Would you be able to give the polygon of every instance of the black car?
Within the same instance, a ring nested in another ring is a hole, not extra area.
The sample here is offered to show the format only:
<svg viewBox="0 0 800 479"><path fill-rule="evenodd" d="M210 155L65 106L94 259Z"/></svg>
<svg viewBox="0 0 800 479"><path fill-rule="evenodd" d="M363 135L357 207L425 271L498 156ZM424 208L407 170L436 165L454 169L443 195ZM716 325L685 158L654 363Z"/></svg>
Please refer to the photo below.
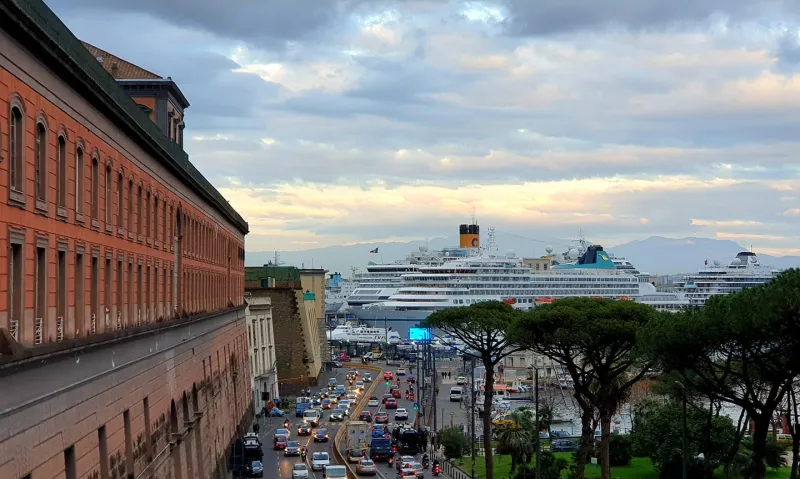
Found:
<svg viewBox="0 0 800 479"><path fill-rule="evenodd" d="M305 423L301 423L298 427L298 436L310 436L312 432L312 427L309 423L303 422Z"/></svg>
<svg viewBox="0 0 800 479"><path fill-rule="evenodd" d="M550 447L551 452L574 452L579 450L579 445L571 441L567 440L559 439L561 440L555 440L551 442Z"/></svg>
<svg viewBox="0 0 800 479"><path fill-rule="evenodd" d="M327 429L323 428L316 430L316 432L313 437L314 442L328 442L329 440L329 434Z"/></svg>
<svg viewBox="0 0 800 479"><path fill-rule="evenodd" d="M259 478L263 477L263 465L260 461L254 460L244 466L246 477L255 478Z"/></svg>

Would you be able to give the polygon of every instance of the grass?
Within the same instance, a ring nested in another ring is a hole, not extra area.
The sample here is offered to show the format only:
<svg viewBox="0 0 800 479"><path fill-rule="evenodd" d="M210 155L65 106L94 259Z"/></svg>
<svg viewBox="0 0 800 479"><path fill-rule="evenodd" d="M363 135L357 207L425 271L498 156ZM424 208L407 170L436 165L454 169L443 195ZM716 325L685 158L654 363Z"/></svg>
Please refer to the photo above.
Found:
<svg viewBox="0 0 800 479"><path fill-rule="evenodd" d="M658 474L649 458L633 458L628 466L620 467L612 467L611 475L612 479L658 479ZM509 473L511 466L510 456L504 455L495 456L494 467L494 479L512 479ZM789 466L778 470L768 470L766 478L771 479L788 479L791 471ZM477 457L475 465L475 479L486 479L485 464L484 457ZM586 464L586 479L595 479L600 478L600 465ZM471 457L464 457L464 464L459 467L469 475L471 472ZM571 461L573 453L555 453L555 456ZM562 477L567 478L567 471L563 471ZM716 475L721 478L721 470Z"/></svg>

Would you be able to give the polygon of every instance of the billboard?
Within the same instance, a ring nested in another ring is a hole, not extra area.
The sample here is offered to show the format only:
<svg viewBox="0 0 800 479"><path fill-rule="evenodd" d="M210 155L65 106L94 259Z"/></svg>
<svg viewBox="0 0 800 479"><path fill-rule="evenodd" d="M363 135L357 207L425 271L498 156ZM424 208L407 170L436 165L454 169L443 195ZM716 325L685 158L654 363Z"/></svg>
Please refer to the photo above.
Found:
<svg viewBox="0 0 800 479"><path fill-rule="evenodd" d="M424 328L411 327L409 330L409 340L419 342L431 342L431 332L429 328Z"/></svg>

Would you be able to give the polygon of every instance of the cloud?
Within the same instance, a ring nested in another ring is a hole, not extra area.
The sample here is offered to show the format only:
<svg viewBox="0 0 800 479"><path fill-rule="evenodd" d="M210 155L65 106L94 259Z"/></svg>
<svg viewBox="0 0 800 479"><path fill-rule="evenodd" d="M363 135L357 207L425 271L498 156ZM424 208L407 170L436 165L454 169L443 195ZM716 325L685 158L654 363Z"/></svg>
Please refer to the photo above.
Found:
<svg viewBox="0 0 800 479"><path fill-rule="evenodd" d="M800 96L800 37L794 25L800 4L786 0L638 2L632 0L537 2L517 0L332 0L204 2L201 6L178 0L146 1L49 0L49 4L79 37L144 67L175 79L193 105L187 111L186 149L194 163L251 223L248 250L294 249L393 238L417 239L445 234L475 210L482 222L527 235L573 237L578 229L610 245L648 236L707 236L757 244L762 250L791 252L800 228L792 221L800 209L800 171L797 166Z"/></svg>

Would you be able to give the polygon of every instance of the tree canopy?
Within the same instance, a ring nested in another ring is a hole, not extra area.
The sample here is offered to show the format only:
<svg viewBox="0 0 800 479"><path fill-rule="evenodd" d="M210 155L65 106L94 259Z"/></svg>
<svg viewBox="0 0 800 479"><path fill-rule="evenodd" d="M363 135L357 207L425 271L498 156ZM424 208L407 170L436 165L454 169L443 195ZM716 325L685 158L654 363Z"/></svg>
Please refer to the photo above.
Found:
<svg viewBox="0 0 800 479"><path fill-rule="evenodd" d="M649 306L629 301L619 301L591 298L576 297L562 299L550 304L538 306L519 323L514 333L515 341L563 365L574 382L574 396L581 410L582 430L581 448L576 464L578 477L582 477L584 464L594 437L593 417L595 409L600 413L601 427L602 454L601 461L603 478L610 478L609 449L611 419L634 385L648 370L647 358L641 355L637 346L639 331L660 313Z"/></svg>
<svg viewBox="0 0 800 479"><path fill-rule="evenodd" d="M755 466L749 476L758 479L764 477L765 468L760 466L766 453L766 439L771 419L777 407L783 400L787 390L800 372L800 270L788 270L768 284L743 290L735 294L710 298L702 309L685 311L653 321L644 331L642 345L665 372L679 374L687 387L708 397L730 403L742 408L753 422L753 459Z"/></svg>

